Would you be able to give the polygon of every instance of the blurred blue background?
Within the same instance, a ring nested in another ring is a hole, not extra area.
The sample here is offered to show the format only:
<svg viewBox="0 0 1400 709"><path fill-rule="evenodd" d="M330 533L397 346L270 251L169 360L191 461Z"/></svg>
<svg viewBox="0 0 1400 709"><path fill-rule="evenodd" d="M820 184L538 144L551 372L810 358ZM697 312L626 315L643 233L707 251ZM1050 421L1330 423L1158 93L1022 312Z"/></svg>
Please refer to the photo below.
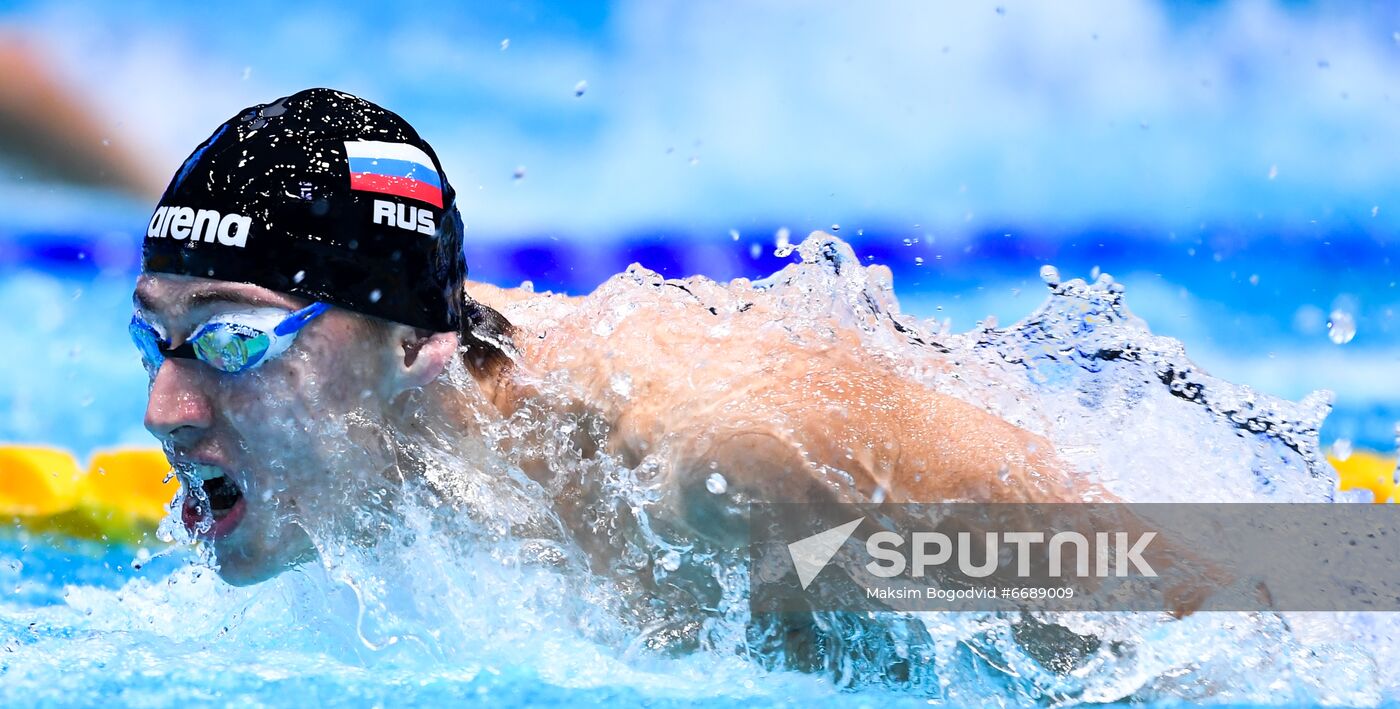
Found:
<svg viewBox="0 0 1400 709"><path fill-rule="evenodd" d="M0 2L0 61L6 62L0 109L0 322L11 339L0 372L0 439L56 443L78 449L151 441L140 429L146 379L124 335L140 240L156 194L192 148L238 109L321 84L356 93L403 114L434 145L461 198L472 279L584 293L634 260L670 276L762 277L788 261L773 255L779 235L838 229L864 259L890 266L904 311L966 329L990 314L1007 324L1029 313L1045 296L1039 266L1054 263L1065 277L1088 277L1096 268L1127 284L1127 303L1156 333L1177 337L1207 371L1289 399L1330 388L1337 398L1324 438L1389 450L1400 418L1400 244L1400 3L1060 1L858 3L764 2L459 3L277 2L254 0L233 4Z"/></svg>

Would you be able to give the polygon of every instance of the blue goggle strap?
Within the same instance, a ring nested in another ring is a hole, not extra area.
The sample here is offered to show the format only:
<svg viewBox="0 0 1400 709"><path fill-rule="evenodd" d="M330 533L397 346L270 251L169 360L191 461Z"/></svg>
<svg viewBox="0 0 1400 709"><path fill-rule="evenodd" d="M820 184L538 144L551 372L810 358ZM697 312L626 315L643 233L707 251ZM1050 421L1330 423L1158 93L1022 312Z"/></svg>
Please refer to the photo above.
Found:
<svg viewBox="0 0 1400 709"><path fill-rule="evenodd" d="M278 336L284 336L296 333L310 321L325 312L330 307L328 303L316 302L292 313L274 328L273 333Z"/></svg>

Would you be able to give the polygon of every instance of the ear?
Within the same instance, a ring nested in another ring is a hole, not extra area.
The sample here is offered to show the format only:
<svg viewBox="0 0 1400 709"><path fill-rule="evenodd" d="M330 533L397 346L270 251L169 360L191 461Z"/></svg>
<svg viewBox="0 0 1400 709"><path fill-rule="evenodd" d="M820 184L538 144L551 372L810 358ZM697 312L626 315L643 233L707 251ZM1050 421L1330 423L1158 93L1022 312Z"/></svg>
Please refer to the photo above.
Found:
<svg viewBox="0 0 1400 709"><path fill-rule="evenodd" d="M391 389L394 396L404 391L425 386L441 375L458 351L459 345L458 334L453 332L431 332L398 325L393 330L393 356Z"/></svg>

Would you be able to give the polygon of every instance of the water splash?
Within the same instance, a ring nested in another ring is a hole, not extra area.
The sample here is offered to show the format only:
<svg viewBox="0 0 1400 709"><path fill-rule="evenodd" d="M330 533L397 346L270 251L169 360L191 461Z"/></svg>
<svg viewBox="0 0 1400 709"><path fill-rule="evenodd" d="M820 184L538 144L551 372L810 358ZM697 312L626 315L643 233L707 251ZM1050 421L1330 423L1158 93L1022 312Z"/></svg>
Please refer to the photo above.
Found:
<svg viewBox="0 0 1400 709"><path fill-rule="evenodd" d="M1349 343L1354 339L1356 332L1355 318L1348 312L1338 309L1331 312L1327 323L1329 339L1335 344L1342 345Z"/></svg>
<svg viewBox="0 0 1400 709"><path fill-rule="evenodd" d="M325 494L371 500L349 520L297 519L315 543L320 560L251 589L222 585L199 560L164 575L141 575L118 588L70 584L61 603L35 608L0 600L0 642L4 697L98 697L109 674L170 673L164 684L141 685L166 698L273 685L299 675L370 702L410 685L448 697L485 694L518 702L604 696L627 701L709 697L745 701L825 701L855 690L874 701L929 699L950 705L1189 700L1369 704L1396 693L1376 664L1396 659L1394 622L1355 614L1198 614L1181 621L1151 613L1007 614L1003 613L815 614L801 623L749 614L745 553L685 534L675 522L664 485L670 452L664 445L631 461L607 454L608 418L572 407L581 386L564 372L539 372L537 399L505 418L490 416L479 390L459 365L448 376L467 402L466 427L425 424L412 431L381 431L370 418L329 422L322 431L352 466L370 466L368 449L396 449L418 477L392 489L355 476L328 482ZM762 280L670 279L635 265L578 302L536 297L511 306L505 315L528 330L581 317L598 340L626 336L628 318L650 311L705 318L705 338L733 338L757 312L771 332L800 346L854 340L859 349L905 379L962 399L1047 438L1071 466L1129 500L1329 501L1336 482L1321 453L1317 430L1329 407L1326 392L1287 402L1211 376L1192 363L1178 341L1156 336L1126 308L1123 288L1104 273L1091 283L1047 277L1048 299L1019 323L1000 328L992 319L961 335L901 313L888 268L861 265L848 244L816 234L796 245L797 262ZM739 486L717 470L700 479L707 498L739 505ZM601 386L615 398L643 395L641 383L606 375Z"/></svg>

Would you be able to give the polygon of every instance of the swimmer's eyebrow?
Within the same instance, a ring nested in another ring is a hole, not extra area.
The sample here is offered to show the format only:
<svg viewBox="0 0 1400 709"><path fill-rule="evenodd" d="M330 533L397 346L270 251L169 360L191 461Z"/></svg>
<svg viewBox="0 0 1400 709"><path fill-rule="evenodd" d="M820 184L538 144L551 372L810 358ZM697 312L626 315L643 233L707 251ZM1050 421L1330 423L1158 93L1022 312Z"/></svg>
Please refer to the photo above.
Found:
<svg viewBox="0 0 1400 709"><path fill-rule="evenodd" d="M214 303L228 303L258 307L289 307L285 304L276 302L256 294L204 288L182 296L180 300L187 310L191 310ZM140 310L153 310L150 302L144 294L138 289L134 294L135 303Z"/></svg>

